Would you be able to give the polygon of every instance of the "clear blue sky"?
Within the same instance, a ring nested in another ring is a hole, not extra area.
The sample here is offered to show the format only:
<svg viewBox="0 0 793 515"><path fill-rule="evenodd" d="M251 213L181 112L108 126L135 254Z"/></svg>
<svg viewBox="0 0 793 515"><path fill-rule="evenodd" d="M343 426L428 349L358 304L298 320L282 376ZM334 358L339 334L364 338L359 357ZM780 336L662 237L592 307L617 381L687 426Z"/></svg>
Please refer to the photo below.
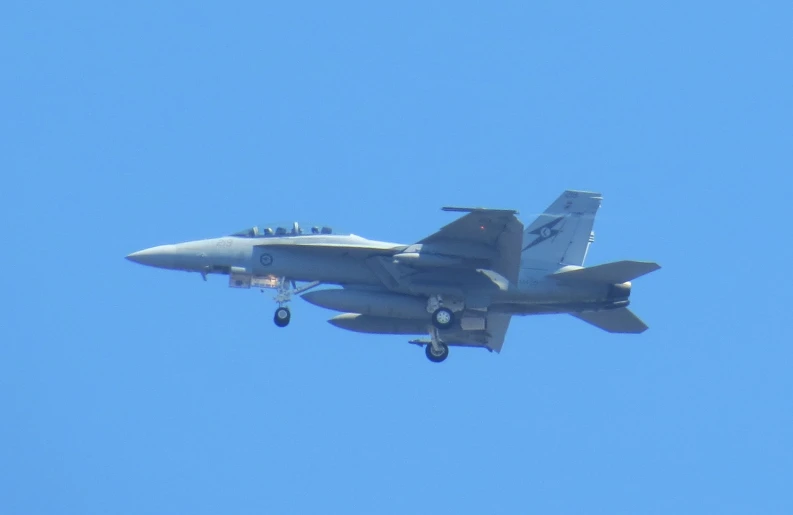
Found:
<svg viewBox="0 0 793 515"><path fill-rule="evenodd" d="M198 3L5 2L0 23L0 209L3 244L0 287L0 514L433 513L793 513L793 335L790 328L793 70L790 2L567 3L553 7L514 2L495 5L428 2L388 6L360 3ZM324 323L334 313L297 301L289 328L274 328L270 296L227 288L225 280L144 268L122 259L129 252L158 244L223 235L262 221L298 219L331 224L374 239L414 242L454 218L437 208L451 203L520 209L525 222L567 188L598 190L605 195L588 264L624 259L656 260L665 268L635 282L634 308L652 327L641 337L608 335L568 316L517 318L500 355L454 348L448 362L434 366L403 337L350 334Z"/></svg>

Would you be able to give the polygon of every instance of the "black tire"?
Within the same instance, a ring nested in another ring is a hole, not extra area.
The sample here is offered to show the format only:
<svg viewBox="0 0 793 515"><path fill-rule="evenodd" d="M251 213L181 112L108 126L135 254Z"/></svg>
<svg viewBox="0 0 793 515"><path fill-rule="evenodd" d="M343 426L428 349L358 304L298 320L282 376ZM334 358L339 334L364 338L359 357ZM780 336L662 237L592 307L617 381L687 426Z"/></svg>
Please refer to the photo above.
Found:
<svg viewBox="0 0 793 515"><path fill-rule="evenodd" d="M449 348L445 343L441 342L440 343L442 350L441 354L437 355L434 353L432 344L430 343L426 344L425 349L425 353L427 357L430 361L435 363L439 363L443 361L447 358L449 354Z"/></svg>
<svg viewBox="0 0 793 515"><path fill-rule="evenodd" d="M437 328L442 330L449 329L453 325L455 321L455 317L453 312L449 309L444 307L439 307L432 315L432 324Z"/></svg>
<svg viewBox="0 0 793 515"><path fill-rule="evenodd" d="M276 311L274 317L274 322L276 326L281 327L286 327L289 323L291 319L291 313L289 309L285 307L279 307Z"/></svg>

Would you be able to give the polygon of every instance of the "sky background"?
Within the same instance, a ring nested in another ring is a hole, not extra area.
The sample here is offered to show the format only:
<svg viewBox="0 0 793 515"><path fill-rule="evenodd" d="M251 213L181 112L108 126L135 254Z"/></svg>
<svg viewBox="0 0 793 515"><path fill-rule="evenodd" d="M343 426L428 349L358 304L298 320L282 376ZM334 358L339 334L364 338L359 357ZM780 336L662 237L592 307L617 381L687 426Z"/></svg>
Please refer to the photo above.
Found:
<svg viewBox="0 0 793 515"><path fill-rule="evenodd" d="M0 22L0 265L0 514L432 513L793 513L793 352L790 220L793 189L793 6L790 2L536 3L380 3L22 2L4 2ZM371 238L411 243L454 219L442 205L474 205L519 209L526 224L567 188L601 191L604 196L588 265L622 259L657 260L664 269L634 282L633 308L652 328L641 336L610 335L567 316L515 318L501 355L456 347L443 365L433 364L404 337L355 334L325 324L334 313L297 300L289 328L275 328L270 294L229 289L225 280L143 267L123 260L127 253L160 244L224 235L261 222L295 220L327 224Z"/></svg>

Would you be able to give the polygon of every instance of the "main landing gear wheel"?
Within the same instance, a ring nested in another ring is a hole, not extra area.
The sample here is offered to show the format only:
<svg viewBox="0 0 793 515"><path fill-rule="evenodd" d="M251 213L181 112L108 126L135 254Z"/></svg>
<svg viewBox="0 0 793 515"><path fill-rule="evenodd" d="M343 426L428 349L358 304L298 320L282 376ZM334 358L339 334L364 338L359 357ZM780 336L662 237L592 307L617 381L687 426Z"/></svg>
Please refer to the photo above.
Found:
<svg viewBox="0 0 793 515"><path fill-rule="evenodd" d="M453 325L454 321L454 314L449 308L441 307L433 312L432 317L432 322L435 327L439 329L448 329Z"/></svg>
<svg viewBox="0 0 793 515"><path fill-rule="evenodd" d="M286 307L279 307L276 311L274 317L274 322L276 326L280 327L284 327L288 325L291 318L291 314L290 310Z"/></svg>
<svg viewBox="0 0 793 515"><path fill-rule="evenodd" d="M432 344L428 343L425 347L425 352L427 357L430 361L435 363L439 363L443 361L448 357L449 353L449 349L446 344L442 342L438 342L440 349L436 350Z"/></svg>

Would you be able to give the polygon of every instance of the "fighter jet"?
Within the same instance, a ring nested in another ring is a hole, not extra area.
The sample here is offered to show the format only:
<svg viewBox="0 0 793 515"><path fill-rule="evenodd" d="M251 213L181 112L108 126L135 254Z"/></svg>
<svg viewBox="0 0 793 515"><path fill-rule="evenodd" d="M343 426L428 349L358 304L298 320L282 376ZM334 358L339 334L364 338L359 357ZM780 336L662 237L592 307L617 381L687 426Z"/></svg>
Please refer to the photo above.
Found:
<svg viewBox="0 0 793 515"><path fill-rule="evenodd" d="M479 347L500 353L512 315L568 314L611 333L642 333L648 327L628 309L633 280L661 268L655 262L619 261L584 268L585 257L594 239L593 224L602 200L600 193L567 190L525 229L514 210L458 207L446 207L442 210L464 215L413 245L367 239L353 234L338 234L331 227L318 225L261 225L223 237L153 247L125 256L130 261L154 267L199 273L205 281L210 274L228 275L229 287L275 289L275 326L285 327L291 322L290 302L295 295L314 305L343 313L328 320L335 327L357 332L379 334L425 335L409 342L423 347L430 362L443 362L448 356L450 346ZM323 284L336 287L310 291Z"/></svg>

